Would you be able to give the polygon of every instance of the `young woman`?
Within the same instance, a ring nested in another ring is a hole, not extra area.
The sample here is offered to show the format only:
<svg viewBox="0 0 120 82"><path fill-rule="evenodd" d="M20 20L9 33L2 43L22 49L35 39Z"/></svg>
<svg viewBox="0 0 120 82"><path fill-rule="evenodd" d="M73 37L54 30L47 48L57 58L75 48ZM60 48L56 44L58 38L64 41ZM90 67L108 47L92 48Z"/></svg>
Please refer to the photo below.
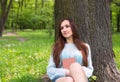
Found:
<svg viewBox="0 0 120 82"><path fill-rule="evenodd" d="M88 78L92 75L93 71L93 69L91 57L91 53L90 48L88 44L81 41L78 34L76 30L76 26L74 22L72 22L74 21L68 18L64 18L66 19L61 20L59 27L60 27L59 30L59 34L57 38L57 40L54 45L53 47L52 54L49 61L47 69L47 73L50 79L54 82L88 82ZM63 64L63 60L68 59L69 59L71 58L75 59L75 62L71 63L68 69L66 68L64 68Z"/></svg>

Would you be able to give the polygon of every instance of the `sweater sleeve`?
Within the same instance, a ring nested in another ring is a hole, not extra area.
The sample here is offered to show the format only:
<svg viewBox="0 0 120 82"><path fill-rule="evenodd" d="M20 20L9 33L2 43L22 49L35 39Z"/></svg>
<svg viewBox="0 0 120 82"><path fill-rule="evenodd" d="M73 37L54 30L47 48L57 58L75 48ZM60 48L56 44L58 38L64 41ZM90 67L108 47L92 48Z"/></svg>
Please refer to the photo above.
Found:
<svg viewBox="0 0 120 82"><path fill-rule="evenodd" d="M90 75L91 77L94 69L93 68L91 56L91 52L90 47L87 43L86 45L88 48L88 58L87 56L88 62L88 66L86 67L87 66L82 66L83 70L84 70L85 74L89 79Z"/></svg>
<svg viewBox="0 0 120 82"><path fill-rule="evenodd" d="M47 69L47 74L51 80L55 79L56 78L65 76L65 70L62 68L57 68L56 69L55 64L53 60L53 57L51 55L50 58Z"/></svg>

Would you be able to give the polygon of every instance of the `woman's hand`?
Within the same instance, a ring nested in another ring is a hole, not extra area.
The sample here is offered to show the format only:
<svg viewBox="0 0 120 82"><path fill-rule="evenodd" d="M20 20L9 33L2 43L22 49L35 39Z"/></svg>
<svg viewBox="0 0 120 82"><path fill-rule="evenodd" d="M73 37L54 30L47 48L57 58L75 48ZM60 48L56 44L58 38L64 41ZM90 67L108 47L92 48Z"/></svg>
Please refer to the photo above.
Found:
<svg viewBox="0 0 120 82"><path fill-rule="evenodd" d="M70 71L67 69L65 69L65 75L67 76L71 76Z"/></svg>

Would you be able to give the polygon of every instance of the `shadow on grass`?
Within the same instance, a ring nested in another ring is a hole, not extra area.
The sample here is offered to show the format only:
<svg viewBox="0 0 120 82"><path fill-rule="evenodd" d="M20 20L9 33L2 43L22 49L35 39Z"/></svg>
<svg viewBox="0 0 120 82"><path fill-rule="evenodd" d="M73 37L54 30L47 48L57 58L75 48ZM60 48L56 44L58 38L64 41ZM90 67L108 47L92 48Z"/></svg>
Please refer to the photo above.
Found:
<svg viewBox="0 0 120 82"><path fill-rule="evenodd" d="M8 81L9 82L42 82L44 81L40 78L35 78L34 76L30 75L26 75L20 78L15 78Z"/></svg>

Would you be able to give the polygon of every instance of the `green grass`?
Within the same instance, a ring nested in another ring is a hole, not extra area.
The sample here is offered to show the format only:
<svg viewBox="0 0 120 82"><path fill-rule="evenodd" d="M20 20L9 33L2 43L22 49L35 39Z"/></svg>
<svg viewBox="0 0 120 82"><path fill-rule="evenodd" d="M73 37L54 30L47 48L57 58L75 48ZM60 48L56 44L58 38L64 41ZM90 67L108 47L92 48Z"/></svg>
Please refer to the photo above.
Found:
<svg viewBox="0 0 120 82"><path fill-rule="evenodd" d="M120 33L116 33L118 32L112 34L114 35L112 36L113 40L112 38L113 44L113 48L115 55L115 61L117 65L118 69L120 69Z"/></svg>
<svg viewBox="0 0 120 82"><path fill-rule="evenodd" d="M46 69L48 62L49 57L51 53L52 43L53 45L54 38L53 38L54 36L49 37L49 32L46 30L42 30L40 31L34 31L20 32L16 32L17 36L5 36L1 38L0 39L0 82L39 82L37 81L41 82L40 79L41 76L46 73ZM116 55L115 60L119 69L120 69L120 37L120 33L114 33L113 36L113 49Z"/></svg>
<svg viewBox="0 0 120 82"><path fill-rule="evenodd" d="M40 76L46 72L46 67L48 63L49 55L50 57L51 47L53 43L53 35L50 39L48 32L45 30L42 31L38 31L24 32L16 32L17 36L5 36L1 38L0 39L0 82L38 82L36 81L40 80ZM24 39L24 41L20 41L20 38Z"/></svg>

